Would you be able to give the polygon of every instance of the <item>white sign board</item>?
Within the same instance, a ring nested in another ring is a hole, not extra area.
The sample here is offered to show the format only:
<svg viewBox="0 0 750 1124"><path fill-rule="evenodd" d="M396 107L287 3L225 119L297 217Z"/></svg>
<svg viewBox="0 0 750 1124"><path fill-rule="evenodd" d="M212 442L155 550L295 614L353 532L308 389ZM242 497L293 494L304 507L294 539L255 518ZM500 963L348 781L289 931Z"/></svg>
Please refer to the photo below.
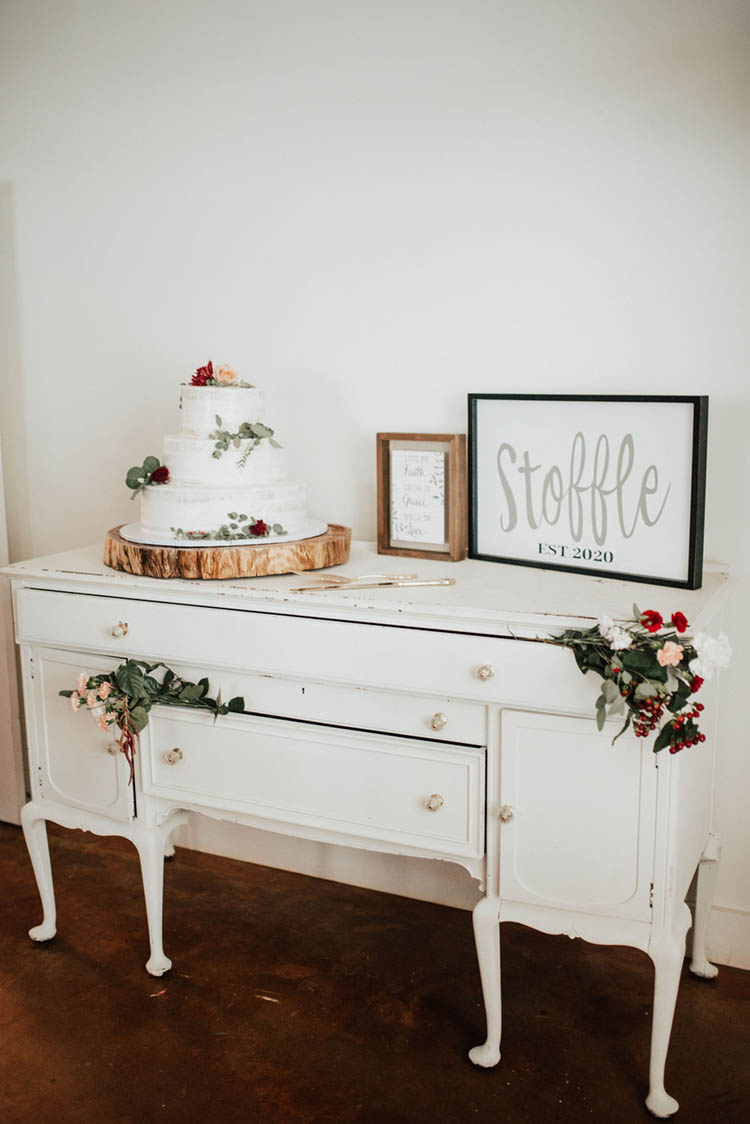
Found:
<svg viewBox="0 0 750 1124"><path fill-rule="evenodd" d="M706 398L567 397L471 395L470 400L470 475L471 479L470 556L495 560L594 573L694 588L700 585L701 573L707 406Z"/></svg>

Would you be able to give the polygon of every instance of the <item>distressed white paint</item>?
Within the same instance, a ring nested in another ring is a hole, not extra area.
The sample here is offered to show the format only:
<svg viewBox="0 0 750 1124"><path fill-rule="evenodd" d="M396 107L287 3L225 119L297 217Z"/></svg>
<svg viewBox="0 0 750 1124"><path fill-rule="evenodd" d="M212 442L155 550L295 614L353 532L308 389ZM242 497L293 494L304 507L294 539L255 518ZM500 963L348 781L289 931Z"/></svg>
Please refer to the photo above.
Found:
<svg viewBox="0 0 750 1124"><path fill-rule="evenodd" d="M545 931L640 948L654 960L655 978L648 1108L661 1117L679 1107L664 1088L664 1071L690 912L684 901L693 872L700 864L693 971L707 977L715 972L705 953L705 932L719 847L710 823L712 740L674 759L627 735L612 748L609 731L597 733L590 710L597 686L579 675L569 652L532 640L582 618L596 591L596 579L559 574L568 607L566 615L523 606L524 572L471 561L454 565L454 573L474 580L474 607L451 605L453 589L426 587L415 605L409 589L377 590L363 607L355 591L325 595L289 594L298 576L234 583L150 582L105 570L80 551L75 568L66 554L8 568L14 578L17 631L22 650L34 796L23 812L24 828L42 899L43 921L30 932L35 941L53 937L56 919L44 820L130 839L139 851L151 948L146 970L159 976L172 965L162 946L163 861L173 832L191 812L334 846L461 864L481 887L473 923L487 1018L487 1040L469 1053L476 1065L489 1066L499 1061L501 1036L500 921L513 920ZM73 713L58 691L81 671L105 671L125 655L176 661L178 671L200 669L225 696L246 691L246 713L217 719L195 712L155 708L137 754L133 803L123 761L88 715ZM697 627L711 628L729 583L714 573L705 589L686 594L683 603ZM621 589L607 585L609 615L616 616ZM357 543L357 562L375 565L371 549ZM309 689L315 704L307 714L301 701ZM512 609L495 608L500 589ZM379 730L365 723L380 708ZM445 716L434 730L429 715Z"/></svg>

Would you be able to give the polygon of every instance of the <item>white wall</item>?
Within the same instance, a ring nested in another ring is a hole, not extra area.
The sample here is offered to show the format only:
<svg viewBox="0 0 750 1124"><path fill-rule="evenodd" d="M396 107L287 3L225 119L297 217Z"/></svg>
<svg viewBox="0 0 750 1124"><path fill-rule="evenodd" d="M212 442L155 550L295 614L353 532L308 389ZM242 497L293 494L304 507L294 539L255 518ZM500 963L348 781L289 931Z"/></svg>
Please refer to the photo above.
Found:
<svg viewBox="0 0 750 1124"><path fill-rule="evenodd" d="M133 516L122 481L126 467L159 450L161 435L174 424L178 382L208 357L231 362L270 391L274 423L290 442L294 469L308 480L314 507L327 519L350 522L359 537L375 536L374 435L377 430L464 431L467 391L670 392L711 394L707 552L743 575L730 626L737 642L750 626L748 587L748 178L750 6L743 0L307 0L127 0L3 0L0 34L1 227L11 232L10 286L4 297L3 425L11 553L16 558L99 540L106 528ZM725 842L713 947L721 959L750 966L747 802L750 772L743 706L745 665L741 653L724 681L725 715L718 802Z"/></svg>

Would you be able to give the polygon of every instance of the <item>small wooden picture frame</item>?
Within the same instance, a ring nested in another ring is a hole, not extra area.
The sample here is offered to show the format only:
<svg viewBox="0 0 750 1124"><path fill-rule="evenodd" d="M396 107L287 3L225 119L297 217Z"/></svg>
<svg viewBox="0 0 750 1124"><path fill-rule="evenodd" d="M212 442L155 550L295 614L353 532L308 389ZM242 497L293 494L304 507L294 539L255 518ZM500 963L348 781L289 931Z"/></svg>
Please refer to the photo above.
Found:
<svg viewBox="0 0 750 1124"><path fill-rule="evenodd" d="M467 555L467 510L466 436L461 434L378 433L377 437L378 529L378 553L459 562Z"/></svg>

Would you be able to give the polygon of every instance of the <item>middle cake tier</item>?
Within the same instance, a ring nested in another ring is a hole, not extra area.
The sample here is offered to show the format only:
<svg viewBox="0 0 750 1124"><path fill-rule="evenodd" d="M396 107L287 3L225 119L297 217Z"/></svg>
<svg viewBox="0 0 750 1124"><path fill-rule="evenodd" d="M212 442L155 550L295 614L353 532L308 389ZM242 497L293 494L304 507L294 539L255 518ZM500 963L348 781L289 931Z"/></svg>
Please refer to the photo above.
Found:
<svg viewBox="0 0 750 1124"><path fill-rule="evenodd" d="M165 435L163 443L163 463L168 467L172 483L216 486L232 485L236 487L280 483L286 481L288 474L287 450L264 442L251 448L251 441L242 441L237 448L233 444L218 456L214 440L179 434Z"/></svg>

